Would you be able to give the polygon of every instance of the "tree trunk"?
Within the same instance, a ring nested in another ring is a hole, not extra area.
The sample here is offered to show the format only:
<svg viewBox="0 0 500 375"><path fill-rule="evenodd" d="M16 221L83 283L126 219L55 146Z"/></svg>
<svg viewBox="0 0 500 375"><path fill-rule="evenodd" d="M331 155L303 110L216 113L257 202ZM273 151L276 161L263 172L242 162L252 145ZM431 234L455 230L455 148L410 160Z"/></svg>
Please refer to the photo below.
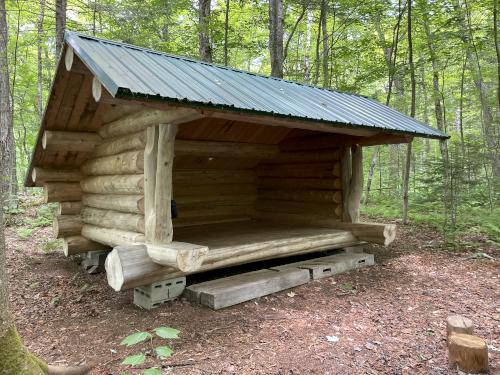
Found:
<svg viewBox="0 0 500 375"><path fill-rule="evenodd" d="M224 40L224 65L227 66L228 64L228 40L229 22L230 2L230 0L226 0L225 15L225 19Z"/></svg>
<svg viewBox="0 0 500 375"><path fill-rule="evenodd" d="M283 7L282 0L269 0L269 45L271 64L271 76L282 78L283 74L284 49L283 46Z"/></svg>
<svg viewBox="0 0 500 375"><path fill-rule="evenodd" d="M37 57L38 61L37 80L37 108L40 122L42 120L43 112L43 76L42 71L43 67L42 58L42 42L43 26L45 7L45 0L40 0L40 14L38 19L37 42Z"/></svg>
<svg viewBox="0 0 500 375"><path fill-rule="evenodd" d="M56 0L56 21L55 19L56 25L56 57L59 57L64 43L64 35L66 27L66 20L67 0Z"/></svg>
<svg viewBox="0 0 500 375"><path fill-rule="evenodd" d="M199 51L201 60L207 62L212 63L212 50L210 36L209 23L209 19L211 11L211 0L199 0Z"/></svg>
<svg viewBox="0 0 500 375"><path fill-rule="evenodd" d="M307 19L306 40L304 58L304 80L306 84L310 83L311 75L309 53L311 46L311 35L313 15L311 11L307 11Z"/></svg>
<svg viewBox="0 0 500 375"><path fill-rule="evenodd" d="M323 87L329 87L329 53L328 36L327 23L328 11L326 1L322 1L322 8L321 12L324 16L321 18L322 40L322 59L323 81Z"/></svg>
<svg viewBox="0 0 500 375"><path fill-rule="evenodd" d="M495 48L496 52L497 64L497 106L498 104L497 113L497 118L500 118L500 50L498 32L498 22L499 24L498 15L499 11L498 10L498 0L493 0L493 28Z"/></svg>
<svg viewBox="0 0 500 375"><path fill-rule="evenodd" d="M411 103L410 116L415 118L416 104L416 88L415 71L413 59L412 32L412 17L411 13L412 7L412 0L410 0L407 5L407 26L408 48L409 63L411 82ZM412 141L407 146L406 158L403 185L403 207L402 218L403 224L408 224L408 199L409 177L411 169L412 147Z"/></svg>

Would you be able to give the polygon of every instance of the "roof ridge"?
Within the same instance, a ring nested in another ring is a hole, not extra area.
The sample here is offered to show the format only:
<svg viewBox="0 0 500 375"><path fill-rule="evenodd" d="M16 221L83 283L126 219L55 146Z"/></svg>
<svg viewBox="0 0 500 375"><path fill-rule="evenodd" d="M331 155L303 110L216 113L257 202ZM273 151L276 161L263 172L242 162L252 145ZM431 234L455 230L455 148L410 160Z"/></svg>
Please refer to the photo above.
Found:
<svg viewBox="0 0 500 375"><path fill-rule="evenodd" d="M334 93L372 99L369 97L364 95L321 87L309 84L266 75L226 66L216 63L211 63L189 57L171 54L167 52L161 51L146 47L139 46L128 43L108 39L89 35L75 31L66 30L65 35L75 35L79 37L89 39L106 43L138 50L181 60L193 63L196 63L206 65L239 73L246 74L272 80L280 81L297 85Z"/></svg>

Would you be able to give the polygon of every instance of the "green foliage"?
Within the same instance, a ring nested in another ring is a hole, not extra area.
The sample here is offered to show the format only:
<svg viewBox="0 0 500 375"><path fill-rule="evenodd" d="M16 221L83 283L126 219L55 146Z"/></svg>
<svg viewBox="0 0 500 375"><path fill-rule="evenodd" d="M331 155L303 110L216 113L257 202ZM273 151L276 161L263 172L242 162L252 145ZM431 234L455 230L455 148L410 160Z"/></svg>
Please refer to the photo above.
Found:
<svg viewBox="0 0 500 375"><path fill-rule="evenodd" d="M180 332L177 330L173 328L167 327L158 327L154 329L155 333L160 337L164 339L177 339Z"/></svg>
<svg viewBox="0 0 500 375"><path fill-rule="evenodd" d="M20 240L27 240L31 237L33 233L33 229L31 228L22 227L17 229L17 234Z"/></svg>
<svg viewBox="0 0 500 375"><path fill-rule="evenodd" d="M171 357L174 351L170 347L165 345L154 347L152 346L153 340L153 335L149 332L143 331L141 332L137 332L128 336L121 341L120 345L124 345L128 347L142 343L149 339L151 347L154 351L158 359L161 360ZM180 331L170 327L158 327L153 329L159 339L163 340L170 339L177 339ZM138 354L126 357L121 364L124 365L135 366L144 363L146 359L145 353ZM151 367L145 370L144 374L154 375L163 373L158 368L154 367Z"/></svg>
<svg viewBox="0 0 500 375"><path fill-rule="evenodd" d="M144 363L146 358L144 354L141 353L136 355L126 357L122 362L121 364L125 365L129 365L134 366Z"/></svg>
<svg viewBox="0 0 500 375"><path fill-rule="evenodd" d="M51 239L53 240L49 240L43 245L42 250L46 253L59 249L62 247L62 240L60 239Z"/></svg>
<svg viewBox="0 0 500 375"><path fill-rule="evenodd" d="M58 205L52 204L43 205L37 209L36 216L34 219L29 217L25 219L24 224L32 228L37 228L48 227L52 225L54 215Z"/></svg>
<svg viewBox="0 0 500 375"><path fill-rule="evenodd" d="M151 334L147 332L137 332L133 334L128 336L124 339L122 341L119 345L124 345L128 347L152 338Z"/></svg>

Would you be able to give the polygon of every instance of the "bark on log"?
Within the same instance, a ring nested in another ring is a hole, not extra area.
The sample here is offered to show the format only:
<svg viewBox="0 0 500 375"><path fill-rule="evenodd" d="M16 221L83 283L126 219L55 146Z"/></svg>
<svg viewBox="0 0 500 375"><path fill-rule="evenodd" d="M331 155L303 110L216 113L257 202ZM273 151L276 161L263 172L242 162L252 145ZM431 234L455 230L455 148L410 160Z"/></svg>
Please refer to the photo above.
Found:
<svg viewBox="0 0 500 375"><path fill-rule="evenodd" d="M84 194L82 197L82 203L86 206L102 209L106 209L129 213L144 214L144 199L143 195L124 195L102 194Z"/></svg>
<svg viewBox="0 0 500 375"><path fill-rule="evenodd" d="M74 201L80 201L82 194L82 189L80 188L80 184L76 183L66 182L49 182L44 185L44 202L47 203L55 202Z"/></svg>
<svg viewBox="0 0 500 375"><path fill-rule="evenodd" d="M80 201L76 201L74 202L61 202L59 203L58 212L56 212L60 215L71 215L80 214L82 207L82 202Z"/></svg>
<svg viewBox="0 0 500 375"><path fill-rule="evenodd" d="M98 157L114 155L127 151L140 150L144 150L146 143L146 133L144 130L135 133L129 134L113 139L103 142L96 147L95 154Z"/></svg>
<svg viewBox="0 0 500 375"><path fill-rule="evenodd" d="M258 260L276 258L350 246L360 243L350 232L341 232L335 235L319 236L313 240L306 241L302 238L289 238L281 240L270 241L210 250L203 264L198 271L200 272L235 265L243 264ZM153 262L147 253L146 245L142 246L118 246L108 255L105 265L108 283L114 290L118 291L188 274L170 267L165 267Z"/></svg>
<svg viewBox="0 0 500 375"><path fill-rule="evenodd" d="M78 235L80 235L82 228L82 223L81 219L79 215L56 215L53 220L53 232L55 238L60 238Z"/></svg>
<svg viewBox="0 0 500 375"><path fill-rule="evenodd" d="M144 178L143 174L137 174L133 175L123 175L101 176L86 178L80 182L81 188L85 193L102 194L142 194L144 190Z"/></svg>
<svg viewBox="0 0 500 375"><path fill-rule="evenodd" d="M105 244L111 247L122 245L139 244L143 244L145 239L142 233L133 232L115 229L104 228L86 224L84 224L82 228L81 235L93 241Z"/></svg>
<svg viewBox="0 0 500 375"><path fill-rule="evenodd" d="M487 373L489 369L488 358L488 349L486 341L476 336L465 334L453 333L448 340L449 362L450 367L453 368L457 367L462 371L469 373Z"/></svg>
<svg viewBox="0 0 500 375"><path fill-rule="evenodd" d="M72 169L64 170L46 169L38 167L34 167L32 171L32 179L36 186L40 186L44 183L49 182L79 182L82 178L82 173L78 170Z"/></svg>
<svg viewBox="0 0 500 375"><path fill-rule="evenodd" d="M153 262L165 266L169 266L184 272L194 272L200 268L208 253L208 247L204 246L181 242L172 242L164 245L158 245L146 244L147 249L147 253Z"/></svg>
<svg viewBox="0 0 500 375"><path fill-rule="evenodd" d="M130 213L124 213L117 211L99 209L87 207L83 207L81 214L81 218L83 223L105 228L114 228L126 231L144 233L145 229L144 222L144 216Z"/></svg>
<svg viewBox="0 0 500 375"><path fill-rule="evenodd" d="M42 140L42 148L45 149L61 152L67 151L76 152L92 152L101 141L101 137L97 133L83 132L52 131L46 130L43 135Z"/></svg>
<svg viewBox="0 0 500 375"><path fill-rule="evenodd" d="M89 160L82 165L81 170L87 175L109 175L132 174L139 174L144 172L144 151L130 151L114 155L107 156Z"/></svg>
<svg viewBox="0 0 500 375"><path fill-rule="evenodd" d="M67 237L63 239L63 249L65 256L68 256L78 254L85 253L89 251L98 251L111 250L110 247L90 240L80 235Z"/></svg>
<svg viewBox="0 0 500 375"><path fill-rule="evenodd" d="M395 240L396 234L396 224L365 223L361 222L356 223L334 222L331 227L350 231L361 241L371 242L387 246Z"/></svg>
<svg viewBox="0 0 500 375"><path fill-rule="evenodd" d="M454 315L447 318L447 335L448 339L452 333L460 333L472 335L474 332L474 326L472 320L467 318L460 315Z"/></svg>
<svg viewBox="0 0 500 375"><path fill-rule="evenodd" d="M147 127L161 123L174 124L178 124L194 120L203 116L200 113L192 109L184 108L176 108L169 110L153 110L149 109L134 113L102 126L97 133L103 138L107 138L116 137L145 130Z"/></svg>

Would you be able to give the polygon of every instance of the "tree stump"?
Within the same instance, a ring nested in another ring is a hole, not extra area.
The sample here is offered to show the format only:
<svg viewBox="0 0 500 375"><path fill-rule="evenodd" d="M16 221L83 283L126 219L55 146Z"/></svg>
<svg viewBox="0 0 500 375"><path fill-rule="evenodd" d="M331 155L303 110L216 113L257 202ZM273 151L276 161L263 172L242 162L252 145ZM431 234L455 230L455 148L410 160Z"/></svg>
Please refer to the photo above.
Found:
<svg viewBox="0 0 500 375"><path fill-rule="evenodd" d="M464 317L460 315L454 315L447 318L447 338L449 338L452 333L459 333L472 335L474 330L473 323L471 319Z"/></svg>
<svg viewBox="0 0 500 375"><path fill-rule="evenodd" d="M482 339L476 336L458 333L452 333L448 340L449 362L450 368L455 368L456 365L462 371L469 373L484 373L488 372L488 350L486 342Z"/></svg>

